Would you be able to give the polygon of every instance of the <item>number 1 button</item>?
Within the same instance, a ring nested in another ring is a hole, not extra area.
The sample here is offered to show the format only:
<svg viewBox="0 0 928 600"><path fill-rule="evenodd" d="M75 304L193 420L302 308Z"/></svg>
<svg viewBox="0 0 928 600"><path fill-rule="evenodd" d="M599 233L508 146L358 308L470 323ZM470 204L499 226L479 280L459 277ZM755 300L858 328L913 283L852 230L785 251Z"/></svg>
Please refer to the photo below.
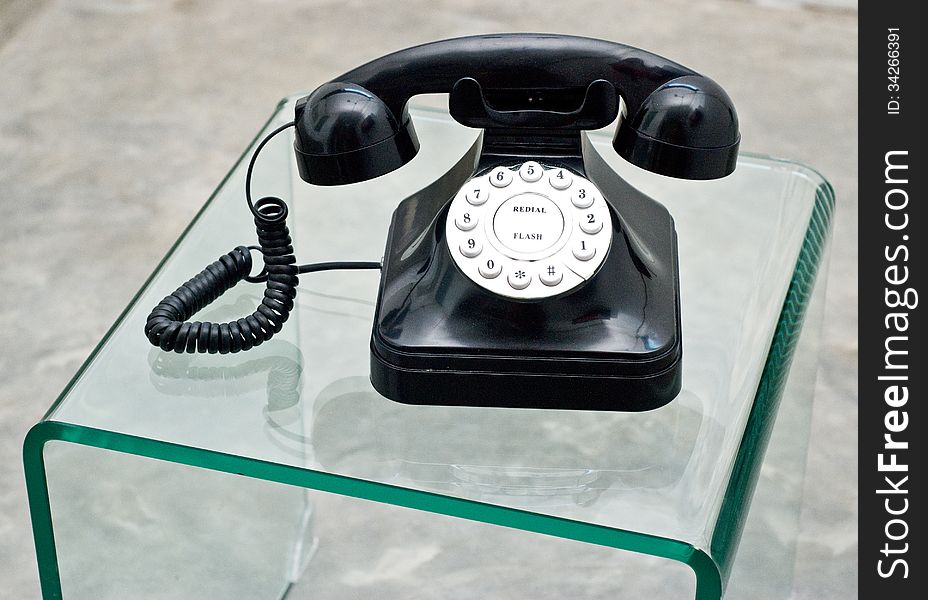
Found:
<svg viewBox="0 0 928 600"><path fill-rule="evenodd" d="M580 261L587 261L593 258L595 254L595 248L586 240L578 240L572 248L573 255Z"/></svg>

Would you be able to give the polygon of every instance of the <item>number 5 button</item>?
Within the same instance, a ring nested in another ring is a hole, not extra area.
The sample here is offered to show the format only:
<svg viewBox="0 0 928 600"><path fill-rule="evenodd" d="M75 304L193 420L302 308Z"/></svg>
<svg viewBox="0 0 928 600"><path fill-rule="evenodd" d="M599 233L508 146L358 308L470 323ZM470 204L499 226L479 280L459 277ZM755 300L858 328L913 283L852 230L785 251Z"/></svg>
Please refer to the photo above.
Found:
<svg viewBox="0 0 928 600"><path fill-rule="evenodd" d="M521 166L519 170L520 177L525 181L530 183L538 181L543 176L544 170L538 162L528 161Z"/></svg>

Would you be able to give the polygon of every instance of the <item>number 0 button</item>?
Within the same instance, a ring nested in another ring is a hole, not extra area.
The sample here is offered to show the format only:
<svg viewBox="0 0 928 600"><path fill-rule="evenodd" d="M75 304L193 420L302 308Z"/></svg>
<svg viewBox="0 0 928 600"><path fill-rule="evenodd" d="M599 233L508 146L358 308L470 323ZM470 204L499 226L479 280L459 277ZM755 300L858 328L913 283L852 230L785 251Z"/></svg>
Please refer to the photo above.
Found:
<svg viewBox="0 0 928 600"><path fill-rule="evenodd" d="M460 250L461 254L468 258L472 258L478 256L482 250L482 243L478 240L474 238L469 238L460 244Z"/></svg>
<svg viewBox="0 0 928 600"><path fill-rule="evenodd" d="M489 177L491 184L495 187L500 188L508 186L512 182L513 176L512 171L503 167L498 167L491 172Z"/></svg>
<svg viewBox="0 0 928 600"><path fill-rule="evenodd" d="M492 279L496 277L501 273L502 267L501 263L497 260L493 259L488 259L480 264L478 270L481 276L488 279Z"/></svg>

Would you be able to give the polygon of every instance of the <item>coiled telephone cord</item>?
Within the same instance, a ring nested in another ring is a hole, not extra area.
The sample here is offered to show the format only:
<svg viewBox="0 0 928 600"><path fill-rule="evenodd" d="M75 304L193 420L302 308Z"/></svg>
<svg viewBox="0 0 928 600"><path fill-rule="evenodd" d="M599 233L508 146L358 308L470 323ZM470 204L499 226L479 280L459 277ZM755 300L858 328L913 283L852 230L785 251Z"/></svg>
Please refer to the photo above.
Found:
<svg viewBox="0 0 928 600"><path fill-rule="evenodd" d="M253 203L251 192L252 174L257 157L266 144L276 135L295 125L291 122L274 129L258 144L248 166L245 185L246 201L254 219L258 240L258 246L239 246L222 256L161 301L147 317L144 334L153 345L165 351L196 353L234 353L251 349L270 339L281 330L294 306L299 274L336 269L380 269L380 262L332 262L297 265L287 224L288 208L283 199L267 196ZM264 282L266 286L262 302L251 315L225 323L187 321L195 314L242 280L252 283ZM252 265L251 250L257 250L263 255L264 267L258 275L251 276Z"/></svg>

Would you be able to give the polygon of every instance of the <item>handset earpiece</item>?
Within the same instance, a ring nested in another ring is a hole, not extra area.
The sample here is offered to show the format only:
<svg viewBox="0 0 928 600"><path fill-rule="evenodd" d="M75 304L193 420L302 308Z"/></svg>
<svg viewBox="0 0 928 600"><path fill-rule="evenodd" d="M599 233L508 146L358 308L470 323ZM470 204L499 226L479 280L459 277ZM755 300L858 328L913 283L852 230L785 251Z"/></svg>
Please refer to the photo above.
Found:
<svg viewBox="0 0 928 600"><path fill-rule="evenodd" d="M733 172L736 164L740 139L737 115L731 100L722 88L709 78L698 75L688 75L675 78L661 85L643 100L638 108L618 128L613 144L618 154L635 165L658 174L681 178L702 180L721 178Z"/></svg>
<svg viewBox="0 0 928 600"><path fill-rule="evenodd" d="M398 116L376 95L358 84L341 82L330 82L319 87L309 96L297 103L295 110L295 125L296 131L294 149L301 178L311 184L327 186L360 182L386 174L408 163L417 153L419 145L412 122L404 106Z"/></svg>

